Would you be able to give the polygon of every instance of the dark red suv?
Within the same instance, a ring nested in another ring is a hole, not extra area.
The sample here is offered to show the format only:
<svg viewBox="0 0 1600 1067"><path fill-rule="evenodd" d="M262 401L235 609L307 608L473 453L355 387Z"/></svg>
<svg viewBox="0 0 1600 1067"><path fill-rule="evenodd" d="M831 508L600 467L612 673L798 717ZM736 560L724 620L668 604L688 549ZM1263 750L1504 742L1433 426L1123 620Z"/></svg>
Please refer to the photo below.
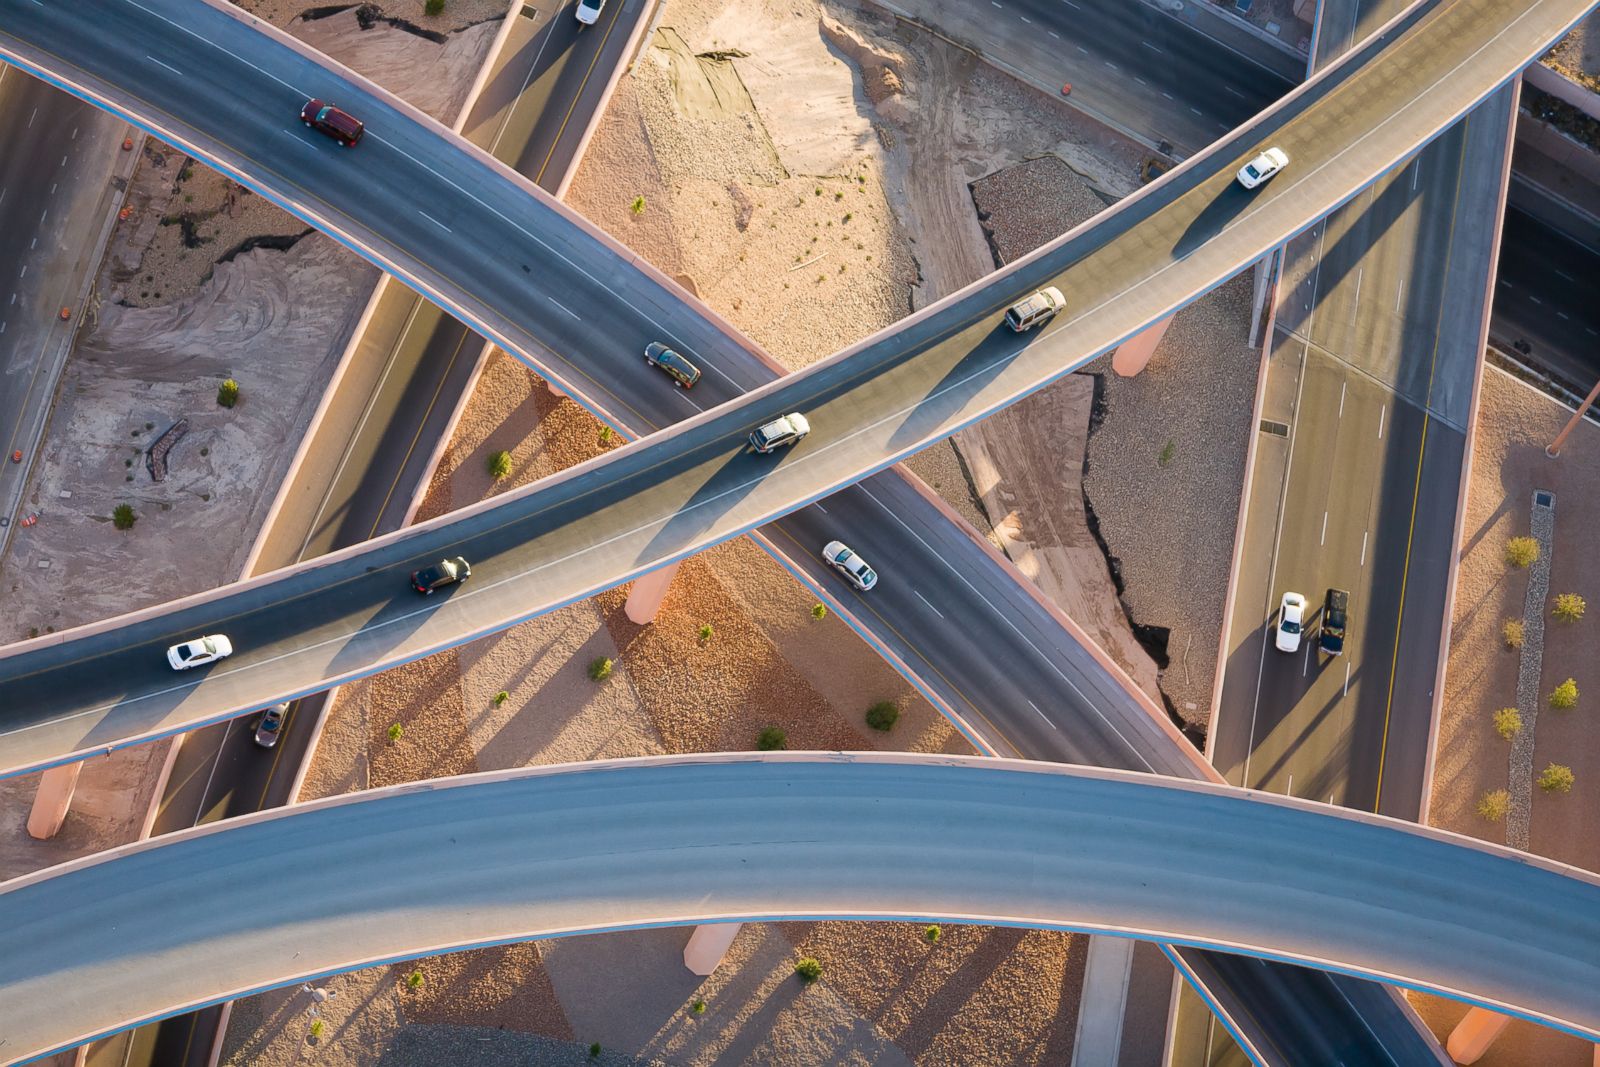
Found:
<svg viewBox="0 0 1600 1067"><path fill-rule="evenodd" d="M362 137L365 124L340 109L314 97L303 106L301 113L301 119L305 125L328 135L346 147L354 146Z"/></svg>

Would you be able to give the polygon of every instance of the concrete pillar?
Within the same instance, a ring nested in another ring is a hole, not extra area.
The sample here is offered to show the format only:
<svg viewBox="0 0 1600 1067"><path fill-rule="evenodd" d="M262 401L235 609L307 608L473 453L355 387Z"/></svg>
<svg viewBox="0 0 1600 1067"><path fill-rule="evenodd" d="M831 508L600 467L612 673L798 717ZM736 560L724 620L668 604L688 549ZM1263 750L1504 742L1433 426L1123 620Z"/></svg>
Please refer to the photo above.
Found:
<svg viewBox="0 0 1600 1067"><path fill-rule="evenodd" d="M1119 346L1113 355L1112 368L1119 376L1132 377L1144 369L1172 321L1169 315Z"/></svg>
<svg viewBox="0 0 1600 1067"><path fill-rule="evenodd" d="M46 840L55 836L59 831L69 810L82 765L82 761L51 768L43 772L27 822L27 832L35 839Z"/></svg>
<svg viewBox="0 0 1600 1067"><path fill-rule="evenodd" d="M742 927L741 922L697 925L686 946L683 955L685 966L696 975L707 976L713 973L719 965Z"/></svg>
<svg viewBox="0 0 1600 1067"><path fill-rule="evenodd" d="M1447 1043L1447 1052L1456 1063L1466 1065L1475 1063L1488 1049L1500 1035L1510 1021L1510 1017L1481 1007L1472 1007L1450 1034Z"/></svg>
<svg viewBox="0 0 1600 1067"><path fill-rule="evenodd" d="M653 621L680 566L680 561L641 576L633 582L625 606L625 614L633 622L642 626Z"/></svg>
<svg viewBox="0 0 1600 1067"><path fill-rule="evenodd" d="M1071 1067L1117 1067L1135 942L1130 938L1090 936Z"/></svg>

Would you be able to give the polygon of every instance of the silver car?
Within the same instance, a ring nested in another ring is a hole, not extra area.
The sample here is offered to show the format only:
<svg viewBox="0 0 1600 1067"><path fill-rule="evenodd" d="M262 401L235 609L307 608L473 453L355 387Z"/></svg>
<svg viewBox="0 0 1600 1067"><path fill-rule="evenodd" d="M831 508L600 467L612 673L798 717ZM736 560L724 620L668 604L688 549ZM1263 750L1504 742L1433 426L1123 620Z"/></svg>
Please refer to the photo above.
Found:
<svg viewBox="0 0 1600 1067"><path fill-rule="evenodd" d="M290 706L289 702L281 702L264 710L257 721L254 736L254 743L263 748L274 748L280 738L286 715Z"/></svg>
<svg viewBox="0 0 1600 1067"><path fill-rule="evenodd" d="M873 589L879 577L866 561L847 546L838 541L830 541L821 551L821 558L837 570L857 589L864 592Z"/></svg>

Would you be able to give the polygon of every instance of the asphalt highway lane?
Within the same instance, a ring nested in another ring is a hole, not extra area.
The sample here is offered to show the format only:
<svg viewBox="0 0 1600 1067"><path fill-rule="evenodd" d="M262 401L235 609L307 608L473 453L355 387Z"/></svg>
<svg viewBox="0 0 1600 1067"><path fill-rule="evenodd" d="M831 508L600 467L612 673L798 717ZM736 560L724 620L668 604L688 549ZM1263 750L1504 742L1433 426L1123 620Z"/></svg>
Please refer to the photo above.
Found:
<svg viewBox="0 0 1600 1067"><path fill-rule="evenodd" d="M181 1008L373 964L461 947L651 925L792 918L901 918L1096 930L1275 956L1411 983L1589 1035L1600 1035L1600 879L1512 850L1368 815L1331 815L1314 803L1120 772L939 754L705 754L598 762L415 783L302 805L87 858L0 886L0 1057L17 1060Z"/></svg>

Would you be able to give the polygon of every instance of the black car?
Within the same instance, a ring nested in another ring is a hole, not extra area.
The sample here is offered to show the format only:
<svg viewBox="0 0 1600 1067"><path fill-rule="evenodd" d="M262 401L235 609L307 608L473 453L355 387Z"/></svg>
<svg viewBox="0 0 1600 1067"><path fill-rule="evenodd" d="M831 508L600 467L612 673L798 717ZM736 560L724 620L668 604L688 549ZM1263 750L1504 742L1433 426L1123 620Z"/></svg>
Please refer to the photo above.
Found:
<svg viewBox="0 0 1600 1067"><path fill-rule="evenodd" d="M427 568L413 573L411 577L412 586L420 593L431 594L441 588L465 581L470 577L472 572L467 560L461 557L445 559Z"/></svg>
<svg viewBox="0 0 1600 1067"><path fill-rule="evenodd" d="M683 356L661 342L653 342L643 351L646 363L663 371L679 386L686 389L692 388L701 377L701 370Z"/></svg>

